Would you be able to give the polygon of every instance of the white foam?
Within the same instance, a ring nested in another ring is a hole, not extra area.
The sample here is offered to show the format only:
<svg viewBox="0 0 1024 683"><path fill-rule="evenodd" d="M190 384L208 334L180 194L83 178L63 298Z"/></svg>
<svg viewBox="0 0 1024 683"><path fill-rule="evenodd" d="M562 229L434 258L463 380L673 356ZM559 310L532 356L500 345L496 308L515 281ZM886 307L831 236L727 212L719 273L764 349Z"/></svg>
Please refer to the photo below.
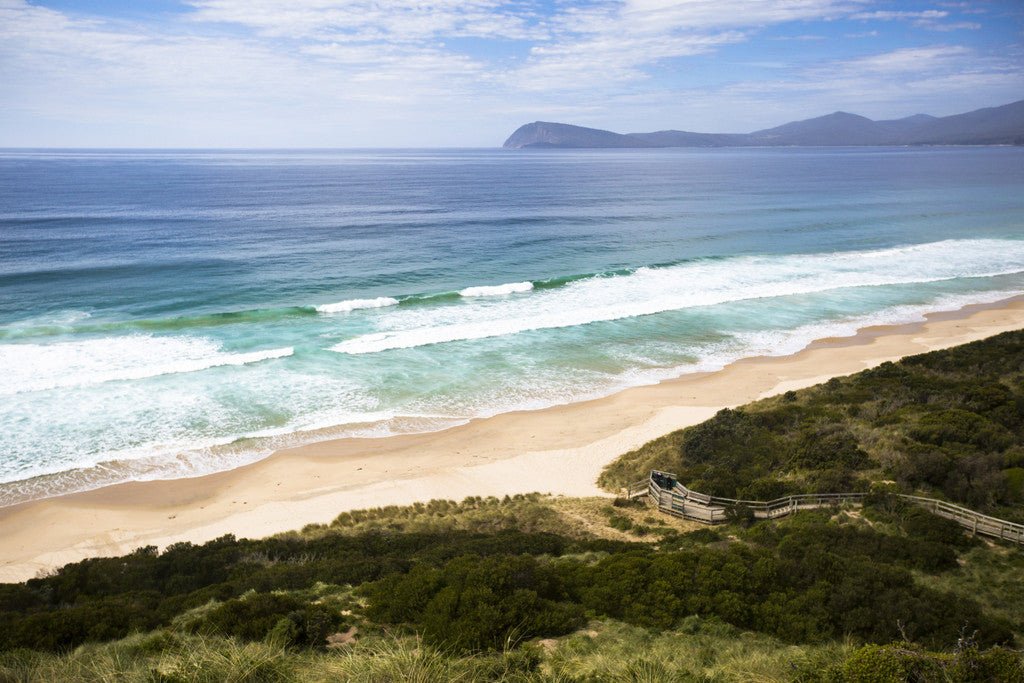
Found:
<svg viewBox="0 0 1024 683"><path fill-rule="evenodd" d="M468 418L455 416L411 413L330 411L299 417L284 426L215 437L189 433L186 425L201 414L224 420L223 408L208 396L189 397L174 390L170 399L174 418L153 421L150 407L107 405L103 399L88 408L90 425L102 414L110 429L103 430L103 443L90 452L79 452L83 442L62 431L63 438L45 439L46 453L51 456L41 463L29 449L15 447L13 467L0 474L0 507L51 496L93 489L119 482L187 478L229 470L254 462L282 449L334 438L382 438L399 434L431 432L466 423ZM140 403L153 400L140 395ZM84 437L89 432L72 429Z"/></svg>
<svg viewBox="0 0 1024 683"><path fill-rule="evenodd" d="M6 334L12 336L41 327L69 328L79 322L86 320L92 316L90 312L71 309L65 309L19 320L0 326L0 334Z"/></svg>
<svg viewBox="0 0 1024 683"><path fill-rule="evenodd" d="M536 330L561 328L753 299L818 293L847 288L926 283L964 278L989 277L1024 272L1024 240L949 240L933 243L869 251L777 256L750 256L691 262L663 268L641 268L631 274L611 277L596 277L572 282L560 288L538 292L528 298L511 298L482 304L400 310L378 321L378 331L347 339L330 348L339 353L360 354L509 335Z"/></svg>
<svg viewBox="0 0 1024 683"><path fill-rule="evenodd" d="M355 310L381 308L393 306L398 304L399 300L389 297L378 297L371 299L357 299L347 300L335 303L319 305L315 307L317 312L327 314L347 313Z"/></svg>
<svg viewBox="0 0 1024 683"><path fill-rule="evenodd" d="M1020 293L1012 290L942 296L927 303L892 306L876 312L805 325L790 329L738 333L733 336L739 343L739 351L731 356L729 362L745 357L762 356L774 357L792 355L804 349L816 340L854 336L865 327L880 325L898 325L925 322L929 313L958 310L969 305L985 305L1003 300Z"/></svg>
<svg viewBox="0 0 1024 683"><path fill-rule="evenodd" d="M259 458L282 445L295 445L295 432L342 424L351 432L369 431L378 421L392 420L393 412L381 410L377 399L348 377L292 372L290 368L258 363L243 371L232 370L230 381L209 375L180 377L155 388L147 382L110 382L49 392L26 393L4 401L0 416L0 453L4 453L0 476L0 507L11 488L1 483L78 472L52 490L57 492L80 475L98 485L131 479L147 479L150 468L154 478L192 476L231 468ZM22 491L45 489L50 485L37 480L13 487Z"/></svg>
<svg viewBox="0 0 1024 683"><path fill-rule="evenodd" d="M195 372L221 366L238 366L293 355L293 348L289 347L238 353L223 352L216 342L205 338L187 337L158 337L147 335L130 335L118 337L46 344L0 344L0 395L93 385L113 381L136 380L171 374Z"/></svg>
<svg viewBox="0 0 1024 683"><path fill-rule="evenodd" d="M501 296L516 293L524 293L532 290L534 286L532 282L525 281L523 282L510 283L492 286L478 286L470 287L460 290L459 294L464 297L478 297Z"/></svg>

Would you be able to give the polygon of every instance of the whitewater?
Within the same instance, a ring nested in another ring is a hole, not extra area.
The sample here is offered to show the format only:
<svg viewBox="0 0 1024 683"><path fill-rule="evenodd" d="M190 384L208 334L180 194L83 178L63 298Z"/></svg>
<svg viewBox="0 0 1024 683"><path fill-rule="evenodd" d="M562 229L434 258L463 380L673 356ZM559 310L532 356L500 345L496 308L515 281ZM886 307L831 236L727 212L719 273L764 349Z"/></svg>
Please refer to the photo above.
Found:
<svg viewBox="0 0 1024 683"><path fill-rule="evenodd" d="M476 417L583 400L693 372L714 370L745 356L793 354L817 338L851 335L861 326L921 321L925 313L1000 300L1024 293L1024 151L1011 149L673 150L511 153L493 150L370 152L0 153L0 505L131 480L191 476L238 467L286 446L341 436L377 437L451 427ZM135 182L118 182L129 167Z"/></svg>

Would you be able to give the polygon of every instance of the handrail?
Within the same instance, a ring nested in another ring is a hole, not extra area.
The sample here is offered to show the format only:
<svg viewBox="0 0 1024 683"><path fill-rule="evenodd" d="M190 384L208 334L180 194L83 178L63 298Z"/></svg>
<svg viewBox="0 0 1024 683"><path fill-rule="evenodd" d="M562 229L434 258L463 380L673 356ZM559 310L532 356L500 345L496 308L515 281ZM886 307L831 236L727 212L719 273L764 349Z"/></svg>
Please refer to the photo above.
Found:
<svg viewBox="0 0 1024 683"><path fill-rule="evenodd" d="M649 479L633 483L625 487L626 493L626 498L629 499L640 497L649 493Z"/></svg>
<svg viewBox="0 0 1024 683"><path fill-rule="evenodd" d="M727 521L731 510L747 508L756 519L773 519L785 516L797 510L830 507L844 503L861 504L869 494L861 492L806 494L796 494L768 501L735 499L713 496L691 490L679 482L675 474L652 470L646 482L639 482L628 487L627 491L630 498L648 495L662 512L694 521L712 524ZM907 494L894 494L898 497L927 508L937 515L954 521L977 534L987 535L1024 545L1024 525L990 516L946 501Z"/></svg>
<svg viewBox="0 0 1024 683"><path fill-rule="evenodd" d="M968 508L944 501L923 497L904 494L897 494L902 498L914 501L922 504L931 505L954 514L962 514L989 523L1002 525L1024 533L1024 524L1016 523L976 512Z"/></svg>

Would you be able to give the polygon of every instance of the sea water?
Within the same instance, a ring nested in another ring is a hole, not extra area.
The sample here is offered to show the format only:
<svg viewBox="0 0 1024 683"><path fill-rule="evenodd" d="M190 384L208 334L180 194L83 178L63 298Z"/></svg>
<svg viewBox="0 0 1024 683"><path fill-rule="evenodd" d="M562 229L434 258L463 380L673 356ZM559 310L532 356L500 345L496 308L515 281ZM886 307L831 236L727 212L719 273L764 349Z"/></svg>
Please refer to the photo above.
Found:
<svg viewBox="0 0 1024 683"><path fill-rule="evenodd" d="M669 150L0 151L0 505L128 480L192 476L249 463L280 447L336 436L375 436L439 429L481 416L577 401L687 373L715 369L744 356L793 353L818 337L850 334L863 325L921 320L922 314L1024 293L1024 148L673 149Z"/></svg>

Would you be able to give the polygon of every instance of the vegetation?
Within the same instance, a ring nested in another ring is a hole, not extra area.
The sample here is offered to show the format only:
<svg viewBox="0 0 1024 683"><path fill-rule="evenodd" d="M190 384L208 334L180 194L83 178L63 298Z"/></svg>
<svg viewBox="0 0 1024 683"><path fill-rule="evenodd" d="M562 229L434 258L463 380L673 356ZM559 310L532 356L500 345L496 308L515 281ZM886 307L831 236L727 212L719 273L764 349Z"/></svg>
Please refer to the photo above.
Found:
<svg viewBox="0 0 1024 683"><path fill-rule="evenodd" d="M332 523L257 541L224 537L205 544L142 549L123 557L85 560L21 584L0 585L0 683L61 680L176 681L784 681L1024 681L1024 563L1021 551L968 537L958 525L879 491L878 481L1006 511L1013 505L1024 412L1024 338L1005 334L985 343L916 358L718 415L708 422L648 444L605 472L609 485L642 477L651 466L675 471L696 488L719 494L763 498L794 490L873 488L863 509L806 512L772 522L738 519L712 529L660 515L641 501L524 496L446 501L344 513Z"/></svg>
<svg viewBox="0 0 1024 683"><path fill-rule="evenodd" d="M893 482L901 492L918 492L1023 521L1024 485L1024 331L1015 331L959 347L913 356L810 388L759 401L735 410L724 409L707 422L664 436L624 456L605 471L601 483L612 489L645 478L652 468L674 472L690 488L713 495L764 500L792 493L865 491L879 481Z"/></svg>
<svg viewBox="0 0 1024 683"><path fill-rule="evenodd" d="M0 681L59 680L430 680L589 681L612 680L853 680L873 662L901 657L898 671L949 673L967 633L978 661L1013 667L1022 661L1014 648L1024 630L1024 593L1002 588L1022 584L1024 567L1013 551L981 544L923 511L881 498L859 514L809 512L775 523L708 528L651 517L652 509L621 501L551 499L534 495L505 499L479 499L349 513L332 524L259 541L224 538L199 546L180 544L160 554L149 548L121 558L88 560L22 584L0 586ZM621 530L623 518L651 530L639 535ZM529 532L513 529L520 519L532 520Z"/></svg>

